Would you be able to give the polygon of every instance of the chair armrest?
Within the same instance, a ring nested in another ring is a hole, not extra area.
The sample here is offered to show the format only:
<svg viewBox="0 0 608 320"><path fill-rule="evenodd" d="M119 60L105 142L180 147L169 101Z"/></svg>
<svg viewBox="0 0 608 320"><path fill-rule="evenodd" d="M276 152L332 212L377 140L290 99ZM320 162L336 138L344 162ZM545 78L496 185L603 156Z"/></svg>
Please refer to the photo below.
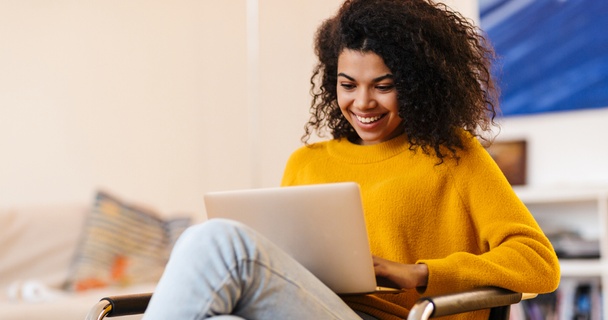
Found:
<svg viewBox="0 0 608 320"><path fill-rule="evenodd" d="M513 292L509 290L493 287L485 287L468 291L451 294L422 298L413 306L407 320L420 320L478 310L507 306L518 303L522 300L534 298L537 294L528 294Z"/></svg>
<svg viewBox="0 0 608 320"><path fill-rule="evenodd" d="M85 319L86 320L100 320L106 317L116 317L144 313L152 296L152 293L143 293L141 294L137 294L113 296L103 298L91 309Z"/></svg>
<svg viewBox="0 0 608 320"><path fill-rule="evenodd" d="M486 287L463 292L445 295L421 298L412 308L407 320L425 320L431 318L478 310L510 305L518 302L536 297L536 294L517 293L505 289L490 287ZM153 293L138 294L114 296L102 298L89 312L85 320L100 320L106 317L114 317L144 313Z"/></svg>

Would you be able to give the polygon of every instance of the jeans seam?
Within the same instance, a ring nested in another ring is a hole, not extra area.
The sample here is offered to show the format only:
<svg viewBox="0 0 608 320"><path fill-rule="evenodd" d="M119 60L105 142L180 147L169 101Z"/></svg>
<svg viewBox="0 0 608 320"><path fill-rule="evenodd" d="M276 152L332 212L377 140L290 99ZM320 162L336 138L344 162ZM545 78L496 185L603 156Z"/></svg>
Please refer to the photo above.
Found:
<svg viewBox="0 0 608 320"><path fill-rule="evenodd" d="M335 319L339 319L332 310L328 309L324 304L319 301L318 297L307 290L305 287L280 273L276 270L267 264L262 262L255 259L247 258L243 258L245 259L240 259L234 263L231 267L227 268L227 272L226 275L220 282L217 286L213 288L213 292L217 295L220 290L228 281L231 277L231 273L236 270L238 266L247 263L251 263L257 265L266 269L276 276L282 279L286 282L303 291L311 297L329 314L331 314ZM203 309L209 310L211 305L214 300L211 298L207 303ZM198 317L198 319L203 319L207 315L200 312L202 317Z"/></svg>
<svg viewBox="0 0 608 320"><path fill-rule="evenodd" d="M273 268L265 263L264 262L252 259L243 259L242 261L253 263L265 268L275 275L282 279L291 284L295 287L305 292L308 296L313 297L314 301L315 301L324 309L335 318L339 319L332 310L328 309L324 304L319 301L318 297L310 292L307 288L303 286L299 283L292 280L283 275Z"/></svg>

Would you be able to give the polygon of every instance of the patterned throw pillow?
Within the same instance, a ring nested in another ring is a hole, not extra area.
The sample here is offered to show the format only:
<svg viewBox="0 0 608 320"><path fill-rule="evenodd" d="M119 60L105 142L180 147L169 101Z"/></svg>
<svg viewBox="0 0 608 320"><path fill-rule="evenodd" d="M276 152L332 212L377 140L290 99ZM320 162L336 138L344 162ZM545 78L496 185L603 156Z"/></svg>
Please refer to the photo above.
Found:
<svg viewBox="0 0 608 320"><path fill-rule="evenodd" d="M176 238L191 224L191 218L179 218L166 221L162 219L152 210L134 206L126 203L104 192L97 192L95 202L85 223L81 241L74 257L66 286L67 290L80 291L95 288L111 286L125 286L138 283L148 283L158 281L163 271Z"/></svg>

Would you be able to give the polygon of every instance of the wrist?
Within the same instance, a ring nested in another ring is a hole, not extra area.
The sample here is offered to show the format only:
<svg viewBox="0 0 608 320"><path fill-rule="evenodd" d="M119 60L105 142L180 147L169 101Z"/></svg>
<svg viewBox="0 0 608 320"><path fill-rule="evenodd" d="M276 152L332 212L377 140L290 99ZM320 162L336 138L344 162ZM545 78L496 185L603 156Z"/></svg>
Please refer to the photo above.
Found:
<svg viewBox="0 0 608 320"><path fill-rule="evenodd" d="M420 264L416 264L416 269L417 277L418 281L417 282L416 287L426 287L428 283L428 278L429 274L428 267L427 265L423 263L418 263Z"/></svg>

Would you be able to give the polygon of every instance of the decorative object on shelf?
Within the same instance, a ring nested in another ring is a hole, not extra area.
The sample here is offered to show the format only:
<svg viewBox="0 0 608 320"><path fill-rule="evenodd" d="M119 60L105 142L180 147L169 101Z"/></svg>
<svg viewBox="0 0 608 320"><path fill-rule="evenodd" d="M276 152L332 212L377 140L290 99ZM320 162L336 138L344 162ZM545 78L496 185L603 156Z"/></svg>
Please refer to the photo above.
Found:
<svg viewBox="0 0 608 320"><path fill-rule="evenodd" d="M526 185L526 170L527 155L526 153L527 145L526 140L513 140L511 141L494 141L487 149L489 153L502 171L511 185Z"/></svg>
<svg viewBox="0 0 608 320"><path fill-rule="evenodd" d="M600 258L600 244L599 239L584 239L578 232L570 230L561 230L557 232L547 232L547 236L553 245L556 252L559 258L572 259L596 259Z"/></svg>

